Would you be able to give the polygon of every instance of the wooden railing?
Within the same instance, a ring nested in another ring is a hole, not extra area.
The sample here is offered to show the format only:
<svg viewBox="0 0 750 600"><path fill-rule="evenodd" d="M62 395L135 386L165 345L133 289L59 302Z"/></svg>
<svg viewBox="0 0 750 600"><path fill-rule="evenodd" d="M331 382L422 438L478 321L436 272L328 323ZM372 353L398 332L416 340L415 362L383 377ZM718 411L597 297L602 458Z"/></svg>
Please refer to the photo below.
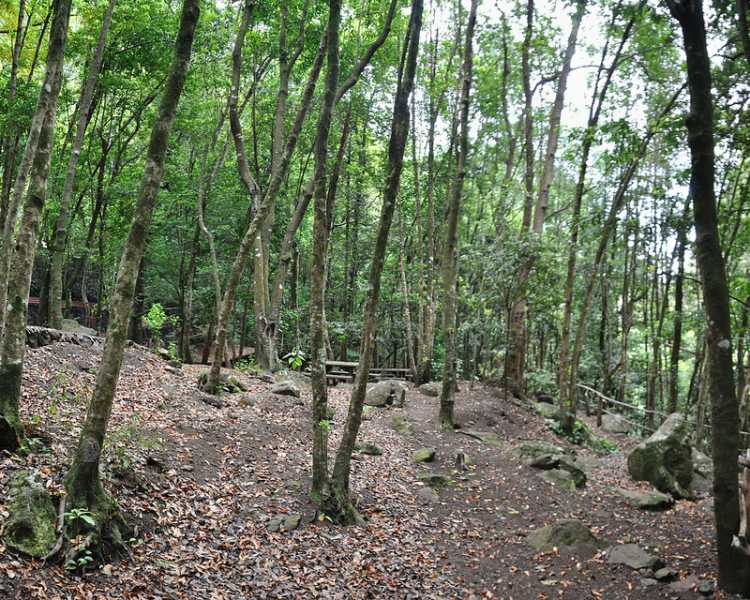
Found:
<svg viewBox="0 0 750 600"><path fill-rule="evenodd" d="M594 388L580 383L576 385L585 392L594 395L597 400L596 414L597 426L601 427L603 414L616 415L631 425L644 429L647 432L653 433L656 429L648 426L644 423L641 423L630 420L621 413L616 413L606 409L606 405L620 406L632 411L639 411L648 414L652 414L661 420L666 419L669 415L662 411L647 409L641 406L627 403L610 398L606 396ZM750 432L740 431L740 436L750 442ZM710 430L712 426L707 422L704 427Z"/></svg>

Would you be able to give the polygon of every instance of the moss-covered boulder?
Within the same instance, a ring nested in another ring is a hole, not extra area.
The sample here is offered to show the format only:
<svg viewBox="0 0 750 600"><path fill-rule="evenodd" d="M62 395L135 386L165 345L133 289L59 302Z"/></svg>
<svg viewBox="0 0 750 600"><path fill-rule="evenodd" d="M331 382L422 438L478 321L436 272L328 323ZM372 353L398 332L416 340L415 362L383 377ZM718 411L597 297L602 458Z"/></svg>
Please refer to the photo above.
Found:
<svg viewBox="0 0 750 600"><path fill-rule="evenodd" d="M412 456L412 460L417 463L423 463L432 462L435 460L436 452L435 448L421 448L414 452Z"/></svg>
<svg viewBox="0 0 750 600"><path fill-rule="evenodd" d="M42 483L31 473L24 471L15 476L12 486L10 509L10 516L5 525L3 535L3 541L8 548L36 558L40 558L46 556L56 543L56 511L51 496Z"/></svg>
<svg viewBox="0 0 750 600"><path fill-rule="evenodd" d="M678 413L671 414L654 434L635 448L628 457L628 469L632 478L639 481L648 481L660 491L670 494L676 498L693 498L692 486L694 469L687 425L683 416Z"/></svg>
<svg viewBox="0 0 750 600"><path fill-rule="evenodd" d="M557 419L559 414L559 410L555 405L544 402L536 402L532 404L533 408L536 413L544 418L549 419Z"/></svg>
<svg viewBox="0 0 750 600"><path fill-rule="evenodd" d="M566 451L561 447L544 440L529 440L523 442L514 449L514 452L528 463L543 455L562 455Z"/></svg>
<svg viewBox="0 0 750 600"><path fill-rule="evenodd" d="M534 550L538 552L549 552L556 548L583 546L599 548L600 543L585 524L577 520L564 520L535 530L528 535L527 540Z"/></svg>

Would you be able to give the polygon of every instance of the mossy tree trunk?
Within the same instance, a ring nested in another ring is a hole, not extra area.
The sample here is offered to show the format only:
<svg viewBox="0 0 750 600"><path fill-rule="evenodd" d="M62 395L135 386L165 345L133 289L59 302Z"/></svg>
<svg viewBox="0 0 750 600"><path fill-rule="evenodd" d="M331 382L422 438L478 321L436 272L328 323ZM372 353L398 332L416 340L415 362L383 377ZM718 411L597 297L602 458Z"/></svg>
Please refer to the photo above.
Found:
<svg viewBox="0 0 750 600"><path fill-rule="evenodd" d="M63 74L64 56L72 0L57 0L53 5L53 19L48 50L46 71L32 124L41 123L34 147L30 170L31 177L16 242L13 248L6 246L6 254L12 253L12 268L7 273L7 308L1 304L5 316L0 364L0 449L15 450L23 436L23 430L18 414L26 339L25 330L27 322L28 300L37 242L38 229L46 195L51 156L54 139L57 106ZM33 141L30 133L24 157L24 161ZM21 195L24 186L15 186L14 195Z"/></svg>
<svg viewBox="0 0 750 600"><path fill-rule="evenodd" d="M467 24L462 71L462 77L460 101L460 127L455 172L451 185L446 236L442 268L444 302L443 307L443 338L445 350L445 359L440 399L439 426L443 431L452 431L454 424L454 400L456 384L456 316L457 240L457 229L465 176L468 147L469 109L473 61L473 40L478 0L472 0Z"/></svg>
<svg viewBox="0 0 750 600"><path fill-rule="evenodd" d="M375 246L370 268L368 292L364 307L362 339L360 350L360 358L344 431L336 456L330 484L330 492L323 507L327 515L344 524L352 524L362 521L349 497L349 484L352 454L361 422L367 385L376 342L377 318L381 279L388 239L398 196L410 121L409 100L414 85L423 11L423 0L413 0L407 36L400 65L388 151L388 162L386 184Z"/></svg>
<svg viewBox="0 0 750 600"><path fill-rule="evenodd" d="M310 294L310 363L313 398L312 417L312 437L313 441L311 497L320 502L327 493L328 485L327 448L328 430L326 370L325 315L325 291L327 248L329 231L327 211L327 187L326 166L328 154L328 142L339 70L339 29L341 17L341 0L330 0L326 33L327 43L327 65L325 86L317 128L314 151L315 165L313 180L313 249Z"/></svg>
<svg viewBox="0 0 750 600"><path fill-rule="evenodd" d="M130 230L124 247L110 304L110 319L105 344L93 394L89 403L85 420L73 461L65 481L68 507L85 508L98 517L97 526L101 532L106 529L115 506L103 490L99 475L99 464L127 339L129 317L132 309L139 269L145 249L153 209L162 178L169 136L188 70L195 31L200 12L200 0L184 0L171 68L156 120L153 127L146 157L144 174L137 200Z"/></svg>
<svg viewBox="0 0 750 600"><path fill-rule="evenodd" d="M101 68L106 41L115 5L117 0L109 0L105 11L96 45L78 103L78 121L69 159L66 168L63 190L58 213L55 222L52 240L50 267L49 313L47 319L50 327L60 329L62 325L63 274L67 233L70 216L70 203L73 195L76 177L76 172L86 130L91 117L96 82Z"/></svg>

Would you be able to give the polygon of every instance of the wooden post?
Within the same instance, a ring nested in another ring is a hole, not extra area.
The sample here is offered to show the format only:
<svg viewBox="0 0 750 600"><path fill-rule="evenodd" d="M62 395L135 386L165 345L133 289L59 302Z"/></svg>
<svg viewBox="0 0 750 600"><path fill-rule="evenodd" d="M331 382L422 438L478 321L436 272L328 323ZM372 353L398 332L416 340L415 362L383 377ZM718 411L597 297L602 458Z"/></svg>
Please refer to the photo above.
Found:
<svg viewBox="0 0 750 600"><path fill-rule="evenodd" d="M601 427L602 425L603 402L603 397L598 395L597 400L598 398L597 409L597 427Z"/></svg>

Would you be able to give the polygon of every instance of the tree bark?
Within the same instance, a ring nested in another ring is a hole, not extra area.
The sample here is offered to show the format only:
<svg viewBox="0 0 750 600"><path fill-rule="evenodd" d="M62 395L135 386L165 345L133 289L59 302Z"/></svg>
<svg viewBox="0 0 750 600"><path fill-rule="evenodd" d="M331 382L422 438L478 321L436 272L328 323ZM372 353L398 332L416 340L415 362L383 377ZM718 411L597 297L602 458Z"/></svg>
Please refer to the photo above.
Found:
<svg viewBox="0 0 750 600"><path fill-rule="evenodd" d="M311 498L322 504L328 493L328 434L330 426L327 413L326 349L325 336L325 295L327 252L329 229L327 205L326 165L328 154L328 142L339 69L339 31L341 16L341 0L329 0L329 13L326 31L327 45L327 65L325 85L318 123L314 149L315 169L313 179L314 218L313 222L312 269L310 292L310 367L313 398L312 413L312 477Z"/></svg>
<svg viewBox="0 0 750 600"><path fill-rule="evenodd" d="M99 474L99 464L127 339L128 320L132 309L137 279L145 249L154 205L162 179L169 136L188 70L195 31L200 12L200 0L184 0L171 68L159 109L152 131L146 156L144 173L134 212L132 223L123 251L110 304L109 324L101 362L74 458L65 481L69 508L85 508L95 516L99 536L104 535L117 506L107 496L102 486Z"/></svg>
<svg viewBox="0 0 750 600"><path fill-rule="evenodd" d="M733 373L729 295L724 261L719 237L714 183L715 169L713 127L713 102L711 92L711 72L701 0L666 0L671 14L680 24L683 36L690 96L690 113L686 121L691 159L690 187L696 233L696 255L703 292L703 302L708 325L706 338L711 395L712 444L714 468L714 508L720 587L730 593L750 594L750 558L732 547L733 537L738 533L740 521L738 479L739 409L735 390Z"/></svg>
<svg viewBox="0 0 750 600"><path fill-rule="evenodd" d="M109 0L103 18L98 38L78 103L78 121L75 135L66 169L62 195L58 214L55 222L51 246L49 309L48 322L50 327L57 329L62 328L62 318L63 273L67 232L70 218L69 211L75 184L76 172L85 133L90 119L95 87L102 63L106 40L115 6L117 0Z"/></svg>
<svg viewBox="0 0 750 600"><path fill-rule="evenodd" d="M349 494L351 459L360 425L368 380L376 343L377 315L381 278L389 234L398 195L410 120L409 99L414 85L423 9L423 0L412 0L411 13L399 70L398 84L395 97L388 152L388 168L381 212L373 255L370 267L368 291L363 314L363 327L359 362L342 439L337 452L330 485L331 494L326 498L324 509L333 519L346 524L361 522L361 518L352 503Z"/></svg>
<svg viewBox="0 0 750 600"><path fill-rule="evenodd" d="M27 324L28 300L37 242L39 224L46 196L52 149L54 140L57 106L63 77L64 57L71 6L71 0L56 0L53 5L53 19L49 43L45 77L38 98L36 110L31 127L39 126L34 140L30 132L24 155L24 162L32 149L30 163L31 180L24 202L24 207L15 247L5 246L8 260L7 265L13 264L12 270L7 274L7 297L0 299L8 304L0 304L0 313L6 314L5 326L1 340L3 349L0 358L0 450L15 450L23 437L23 430L18 414L26 341L25 329ZM23 190L23 185L17 185L14 191L14 203ZM12 210L8 216L10 221L16 222Z"/></svg>
<svg viewBox="0 0 750 600"><path fill-rule="evenodd" d="M442 268L443 299L443 339L445 350L445 360L443 368L442 388L440 397L439 426L442 431L454 431L454 399L456 384L456 327L457 232L465 177L468 151L470 90L471 90L473 59L473 37L475 28L478 0L472 0L467 22L463 61L461 86L458 149L454 176L451 185L445 243Z"/></svg>
<svg viewBox="0 0 750 600"><path fill-rule="evenodd" d="M209 393L218 393L219 388L221 364L223 360L223 350L227 337L227 328L233 309L238 285L249 254L255 243L259 228L275 202L293 154L306 116L312 101L312 97L325 55L326 39L323 37L305 86L304 92L285 146L278 172L272 178L240 242L239 248L231 267L229 276L225 285L217 321L214 345L214 357L205 388ZM245 154L241 131L238 127L240 119L232 117L230 106L230 120L241 179L252 200L257 194L255 184L250 175ZM241 64L241 45L237 57L232 61ZM230 102L236 102L230 93Z"/></svg>

